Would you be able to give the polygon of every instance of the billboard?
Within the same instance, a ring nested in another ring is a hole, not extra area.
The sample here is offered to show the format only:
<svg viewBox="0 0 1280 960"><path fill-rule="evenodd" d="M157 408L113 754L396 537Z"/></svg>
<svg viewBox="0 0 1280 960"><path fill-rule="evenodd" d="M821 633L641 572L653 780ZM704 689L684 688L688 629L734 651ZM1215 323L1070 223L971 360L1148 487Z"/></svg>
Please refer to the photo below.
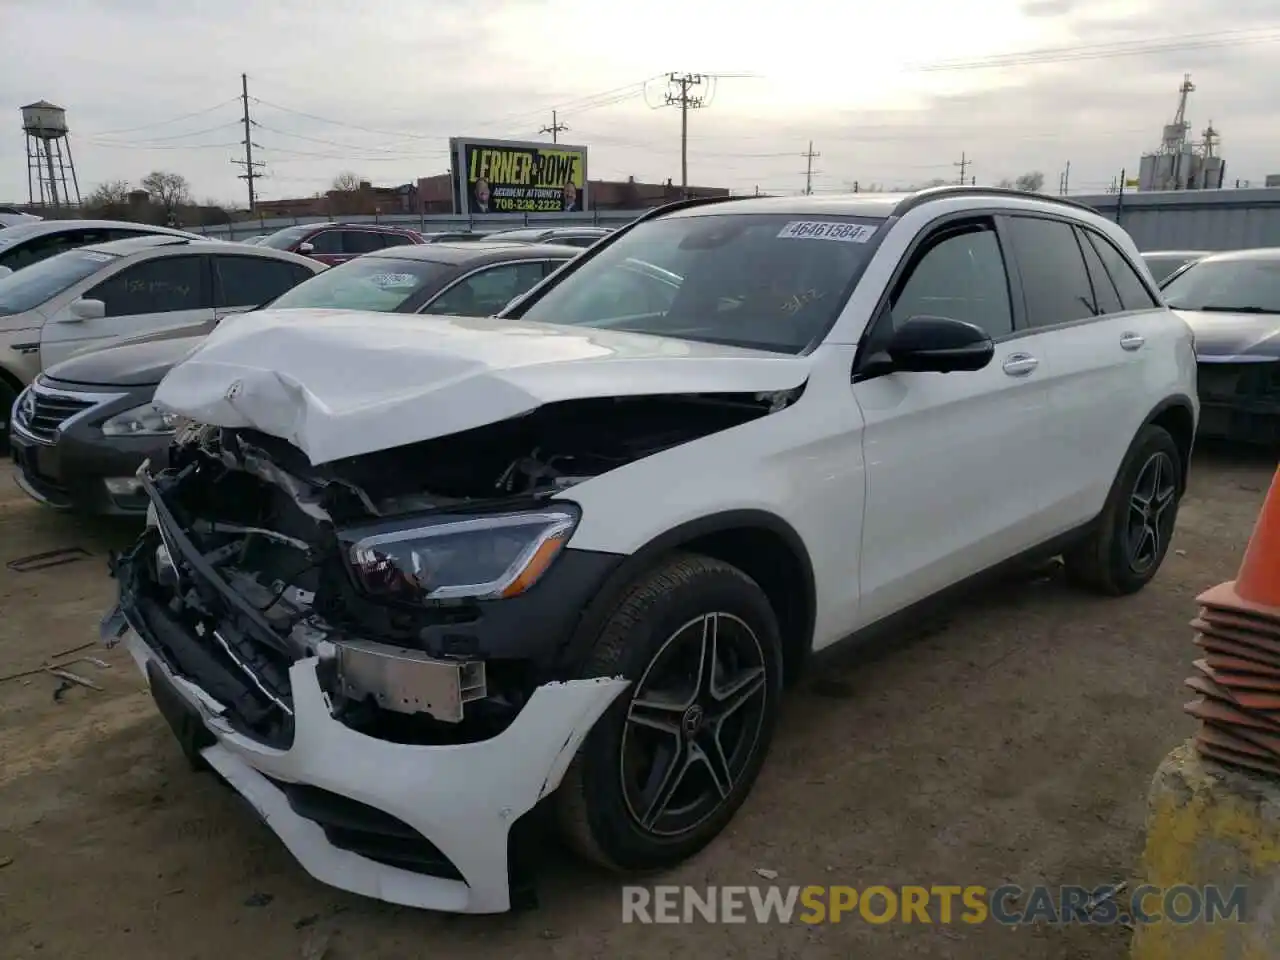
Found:
<svg viewBox="0 0 1280 960"><path fill-rule="evenodd" d="M562 213L587 210L587 147L562 144L465 138L451 138L450 147L456 212L470 215L528 213Z"/></svg>

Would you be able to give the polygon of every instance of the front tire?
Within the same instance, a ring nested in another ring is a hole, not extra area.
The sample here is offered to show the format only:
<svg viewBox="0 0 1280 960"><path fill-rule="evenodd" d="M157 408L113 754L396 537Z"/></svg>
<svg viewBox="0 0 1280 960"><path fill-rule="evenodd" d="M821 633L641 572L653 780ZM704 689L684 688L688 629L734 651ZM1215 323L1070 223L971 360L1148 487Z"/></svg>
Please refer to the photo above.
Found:
<svg viewBox="0 0 1280 960"><path fill-rule="evenodd" d="M593 728L567 771L557 794L558 817L567 840L583 856L615 871L639 871L670 867L692 856L723 830L747 796L763 764L776 725L782 682L780 633L775 613L757 584L734 566L701 555L676 555L632 583L596 641L583 672L584 676L624 676L632 683Z"/></svg>
<svg viewBox="0 0 1280 960"><path fill-rule="evenodd" d="M1119 471L1096 529L1087 541L1065 555L1066 574L1070 580L1095 592L1113 596L1129 595L1139 591L1155 577L1166 555L1174 530L1183 486L1183 463L1180 451L1169 432L1160 426L1148 424L1137 435Z"/></svg>

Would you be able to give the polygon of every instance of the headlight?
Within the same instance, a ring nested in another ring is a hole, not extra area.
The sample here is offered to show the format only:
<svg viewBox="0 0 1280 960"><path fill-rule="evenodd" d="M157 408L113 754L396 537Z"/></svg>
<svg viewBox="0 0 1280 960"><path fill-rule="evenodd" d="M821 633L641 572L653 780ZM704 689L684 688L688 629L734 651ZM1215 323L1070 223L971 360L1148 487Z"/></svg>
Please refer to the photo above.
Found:
<svg viewBox="0 0 1280 960"><path fill-rule="evenodd" d="M533 512L446 518L409 527L352 530L344 532L349 566L360 589L371 596L403 602L418 602L458 598L491 599L512 597L525 592L538 581L566 545L580 517L575 507L566 505Z"/></svg>
<svg viewBox="0 0 1280 960"><path fill-rule="evenodd" d="M103 423L102 430L106 436L159 436L172 435L180 424L182 419L176 414L162 411L151 403L146 403L112 417Z"/></svg>

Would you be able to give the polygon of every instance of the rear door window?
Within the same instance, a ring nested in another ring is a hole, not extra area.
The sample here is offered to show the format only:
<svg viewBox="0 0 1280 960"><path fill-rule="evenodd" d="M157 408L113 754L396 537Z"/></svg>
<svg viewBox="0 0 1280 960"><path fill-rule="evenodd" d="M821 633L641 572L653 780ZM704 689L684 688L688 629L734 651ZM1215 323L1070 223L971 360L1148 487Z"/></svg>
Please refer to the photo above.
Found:
<svg viewBox="0 0 1280 960"><path fill-rule="evenodd" d="M375 231L363 230L347 230L342 232L342 240L343 252L347 254L358 255L375 251L383 248L383 235Z"/></svg>
<svg viewBox="0 0 1280 960"><path fill-rule="evenodd" d="M297 284L302 278L298 265L272 259L243 256L219 256L213 257L216 288L216 305L220 307L247 307L262 304L277 297Z"/></svg>
<svg viewBox="0 0 1280 960"><path fill-rule="evenodd" d="M1112 314L1121 312L1125 309L1113 282L1100 257L1084 231L1077 229L1077 238L1081 246L1099 314Z"/></svg>
<svg viewBox="0 0 1280 960"><path fill-rule="evenodd" d="M1109 241L1094 231L1086 230L1085 233L1106 268L1116 287L1125 310L1142 310L1155 308L1158 304L1128 259Z"/></svg>
<svg viewBox="0 0 1280 960"><path fill-rule="evenodd" d="M1007 222L1021 277L1029 327L1040 328L1096 317L1093 291L1081 249L1072 226L1064 221L1036 217L1010 216Z"/></svg>

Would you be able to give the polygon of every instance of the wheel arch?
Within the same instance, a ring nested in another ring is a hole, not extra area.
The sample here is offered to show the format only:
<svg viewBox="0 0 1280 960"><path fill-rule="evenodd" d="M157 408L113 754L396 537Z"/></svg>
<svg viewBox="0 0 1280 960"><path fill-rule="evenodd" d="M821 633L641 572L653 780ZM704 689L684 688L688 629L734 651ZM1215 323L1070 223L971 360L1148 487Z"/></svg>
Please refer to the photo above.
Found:
<svg viewBox="0 0 1280 960"><path fill-rule="evenodd" d="M627 557L606 580L602 588L581 617L569 641L565 658L570 664L580 664L631 583L672 553L687 552L712 557L737 567L759 585L777 618L782 636L784 681L791 683L798 676L811 651L816 613L816 585L811 558L802 538L786 520L771 512L753 509L723 511L689 521L660 534Z"/></svg>
<svg viewBox="0 0 1280 960"><path fill-rule="evenodd" d="M1193 400L1184 394L1178 394L1166 398L1154 407L1143 422L1143 426L1159 426L1169 432L1178 448L1182 465L1180 495L1185 492L1189 473L1196 426Z"/></svg>

